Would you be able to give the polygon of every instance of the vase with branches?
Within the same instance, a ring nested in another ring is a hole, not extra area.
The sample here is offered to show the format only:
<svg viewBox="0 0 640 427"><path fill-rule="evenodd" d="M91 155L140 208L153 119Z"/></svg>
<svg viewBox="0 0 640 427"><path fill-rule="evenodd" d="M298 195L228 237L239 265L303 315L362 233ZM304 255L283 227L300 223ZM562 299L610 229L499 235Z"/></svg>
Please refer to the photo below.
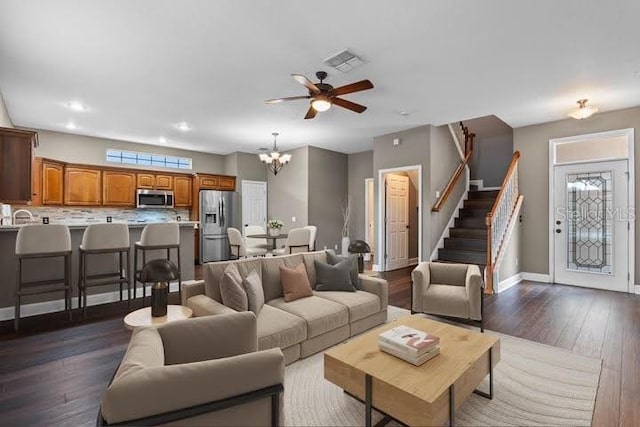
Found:
<svg viewBox="0 0 640 427"><path fill-rule="evenodd" d="M342 235L341 244L341 251L342 255L347 255L350 241L349 235L350 227L351 212L352 208L351 198L352 197L348 196L345 203L342 206L341 212L342 210L343 223L341 235Z"/></svg>

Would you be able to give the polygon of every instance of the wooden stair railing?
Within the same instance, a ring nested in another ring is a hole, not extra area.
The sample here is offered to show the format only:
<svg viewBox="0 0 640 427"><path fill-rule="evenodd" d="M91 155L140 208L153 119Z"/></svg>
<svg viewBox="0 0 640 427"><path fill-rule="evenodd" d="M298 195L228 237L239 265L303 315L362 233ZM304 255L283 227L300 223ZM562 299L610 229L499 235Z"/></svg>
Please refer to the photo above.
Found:
<svg viewBox="0 0 640 427"><path fill-rule="evenodd" d="M513 155L512 159L495 201L492 207L486 217L487 235L487 242L485 280L485 293L493 293L494 289L493 276L495 262L500 252L503 248L503 241L519 197L518 173L518 165L520 157L520 152L516 151Z"/></svg>
<svg viewBox="0 0 640 427"><path fill-rule="evenodd" d="M432 208L432 212L439 212L442 208L452 193L462 174L470 160L473 152L473 142L476 134L470 132L468 128L462 122L458 122L463 132L465 139L464 143L465 151L465 156L461 163L457 167L439 199Z"/></svg>

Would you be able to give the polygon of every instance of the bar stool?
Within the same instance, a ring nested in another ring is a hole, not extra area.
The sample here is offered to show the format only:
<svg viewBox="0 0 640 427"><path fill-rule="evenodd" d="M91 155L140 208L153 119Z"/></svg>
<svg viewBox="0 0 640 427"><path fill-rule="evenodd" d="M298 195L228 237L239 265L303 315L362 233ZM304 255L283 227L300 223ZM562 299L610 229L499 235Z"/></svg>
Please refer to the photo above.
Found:
<svg viewBox="0 0 640 427"><path fill-rule="evenodd" d="M121 302L123 299L123 284L127 284L128 300L131 300L131 272L129 255L130 251L129 236L129 230L127 224L111 223L91 224L84 231L82 243L79 247L78 303L78 307L83 309L83 316L86 316L87 304L87 287L119 284ZM87 273L87 268L89 255L98 255L117 254L119 267L117 272L111 272L89 275Z"/></svg>
<svg viewBox="0 0 640 427"><path fill-rule="evenodd" d="M58 224L37 224L21 226L17 234L16 241L15 254L18 260L17 267L17 278L15 292L15 310L14 327L17 332L19 328L20 312L20 305L22 296L64 291L65 295L65 311L68 311L69 321L72 317L71 302L72 285L71 280L71 241L69 229L66 225ZM24 260L43 259L43 258L63 257L64 277L59 279L40 280L27 282L23 281L22 273Z"/></svg>
<svg viewBox="0 0 640 427"><path fill-rule="evenodd" d="M147 251L160 250L166 250L166 259L171 260L171 249L176 249L177 255L178 278L179 294L181 294L180 254L180 240L179 225L176 223L153 223L145 226L142 231L140 241L136 242L134 246L134 267L135 271L134 294L134 300L137 296L137 282L142 283L143 295L143 303L146 296L146 290L145 285L140 278L140 271L147 261ZM142 252L142 265L138 266L138 253Z"/></svg>

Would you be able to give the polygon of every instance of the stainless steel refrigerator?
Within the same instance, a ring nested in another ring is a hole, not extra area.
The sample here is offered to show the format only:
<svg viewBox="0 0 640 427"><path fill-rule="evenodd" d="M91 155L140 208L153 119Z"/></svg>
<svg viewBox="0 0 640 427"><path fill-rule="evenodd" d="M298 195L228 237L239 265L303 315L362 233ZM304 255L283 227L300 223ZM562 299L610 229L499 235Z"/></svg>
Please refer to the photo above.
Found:
<svg viewBox="0 0 640 427"><path fill-rule="evenodd" d="M200 222L200 262L205 262L227 260L230 258L228 237L227 236L227 231L229 227L237 227L237 221L236 216L238 212L237 206L238 200L237 192L205 190L201 190L199 196Z"/></svg>

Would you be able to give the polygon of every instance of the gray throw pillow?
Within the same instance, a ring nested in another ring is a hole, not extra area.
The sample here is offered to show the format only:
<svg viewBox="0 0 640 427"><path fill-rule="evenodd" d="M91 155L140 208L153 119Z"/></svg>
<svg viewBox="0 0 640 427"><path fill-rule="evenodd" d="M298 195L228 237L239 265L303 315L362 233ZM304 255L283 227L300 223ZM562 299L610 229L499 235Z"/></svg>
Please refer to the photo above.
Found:
<svg viewBox="0 0 640 427"><path fill-rule="evenodd" d="M335 265L342 261L349 260L350 262L350 277L352 286L359 290L361 289L360 284L358 264L357 256L355 255L340 256L330 251L326 251L327 257L327 263L331 265Z"/></svg>
<svg viewBox="0 0 640 427"><path fill-rule="evenodd" d="M220 290L222 302L224 305L239 312L246 311L248 310L248 298L242 283L243 283L242 278L235 264L231 262L225 269L222 277L220 281Z"/></svg>
<svg viewBox="0 0 640 427"><path fill-rule="evenodd" d="M316 271L317 279L316 291L345 291L354 292L357 290L351 285L349 260L344 260L334 265L330 265L321 261L315 260L314 263Z"/></svg>
<svg viewBox="0 0 640 427"><path fill-rule="evenodd" d="M248 298L248 309L258 316L265 302L264 292L262 286L262 282L260 277L256 270L252 270L243 280L243 284Z"/></svg>

